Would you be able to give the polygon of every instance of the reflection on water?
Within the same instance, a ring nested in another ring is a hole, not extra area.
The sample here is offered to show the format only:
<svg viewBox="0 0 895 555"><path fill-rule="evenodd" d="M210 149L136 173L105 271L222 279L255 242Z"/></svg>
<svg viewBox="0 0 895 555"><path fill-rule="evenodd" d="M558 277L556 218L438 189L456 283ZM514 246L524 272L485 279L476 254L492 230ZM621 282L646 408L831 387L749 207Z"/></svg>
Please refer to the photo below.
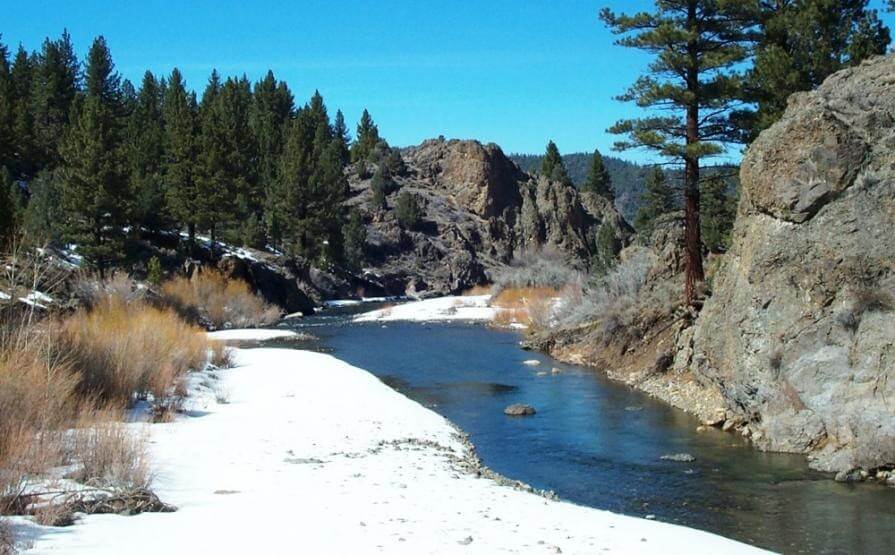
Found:
<svg viewBox="0 0 895 555"><path fill-rule="evenodd" d="M787 553L890 553L895 541L895 490L874 485L843 485L809 469L802 456L762 453L750 448L741 438L715 430L697 434L698 420L585 368L562 364L539 354L520 350L518 334L462 324L345 324L343 319L331 314L298 323L320 339L308 348L324 350L353 365L368 369L394 388L447 417L469 434L485 464L506 476L557 492L562 498L590 506L687 525ZM533 405L538 414L525 418L509 418L501 411L516 401ZM662 455L687 452L696 458L691 463L662 460ZM521 364L532 357L544 361L539 368ZM560 368L561 374L543 373L544 368Z"/></svg>

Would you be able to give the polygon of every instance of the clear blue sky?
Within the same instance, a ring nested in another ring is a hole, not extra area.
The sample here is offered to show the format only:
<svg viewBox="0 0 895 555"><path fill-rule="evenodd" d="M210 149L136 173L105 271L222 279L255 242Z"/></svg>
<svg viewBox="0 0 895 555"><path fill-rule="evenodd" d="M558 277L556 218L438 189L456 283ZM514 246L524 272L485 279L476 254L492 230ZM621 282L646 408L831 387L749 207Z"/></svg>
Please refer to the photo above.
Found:
<svg viewBox="0 0 895 555"><path fill-rule="evenodd" d="M492 0L268 1L47 1L31 0L6 10L0 27L2 39L13 51L20 42L31 51L47 36L56 37L67 27L82 58L95 35L105 35L120 73L138 84L145 69L164 75L179 66L191 87L201 91L213 67L225 75L246 75L254 82L270 68L290 85L300 104L319 88L333 114L340 107L353 127L364 107L369 109L385 138L395 145L406 146L437 135L497 142L508 152L541 152L549 138L556 141L562 152L610 148L615 138L604 131L617 119L640 113L635 107L612 100L642 71L649 59L645 55L613 45L613 37L596 17L600 8L607 5L618 11L632 11L652 5L649 0ZM644 154L628 153L622 157L643 161Z"/></svg>

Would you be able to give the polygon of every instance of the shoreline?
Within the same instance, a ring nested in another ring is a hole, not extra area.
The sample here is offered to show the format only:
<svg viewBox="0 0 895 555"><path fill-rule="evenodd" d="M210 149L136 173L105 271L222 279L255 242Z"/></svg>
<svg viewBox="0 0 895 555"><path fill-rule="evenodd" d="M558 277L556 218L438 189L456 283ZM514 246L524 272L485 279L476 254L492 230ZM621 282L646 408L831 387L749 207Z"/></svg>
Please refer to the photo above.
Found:
<svg viewBox="0 0 895 555"><path fill-rule="evenodd" d="M158 475L154 489L161 499L178 507L177 513L126 516L90 515L69 528L44 528L21 519L16 522L16 530L33 541L35 552L148 553L202 550L282 552L300 549L318 552L517 552L568 553L591 552L606 548L612 551L658 553L679 550L691 552L762 552L757 548L698 530L593 509L554 499L550 492L536 492L524 484L498 475L483 465L465 434L446 419L395 391L367 371L349 365L329 355L299 350L259 348L235 351L238 367L195 376L187 414L168 424L151 424L153 461ZM230 391L230 401L219 404L207 383Z"/></svg>

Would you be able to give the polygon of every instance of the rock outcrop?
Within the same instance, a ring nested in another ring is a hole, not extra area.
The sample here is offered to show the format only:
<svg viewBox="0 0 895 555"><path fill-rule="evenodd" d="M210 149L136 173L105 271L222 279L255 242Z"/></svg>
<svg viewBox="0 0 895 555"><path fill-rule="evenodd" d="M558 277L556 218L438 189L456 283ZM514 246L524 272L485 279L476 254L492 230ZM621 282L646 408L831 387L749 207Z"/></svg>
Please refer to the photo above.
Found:
<svg viewBox="0 0 895 555"><path fill-rule="evenodd" d="M895 462L895 239L895 56L875 59L831 76L817 91L794 95L782 120L763 133L750 148L741 167L742 192L732 245L714 277L712 297L707 301L695 329L693 362L698 376L717 385L741 430L762 448L808 454L815 467L831 471L881 467Z"/></svg>
<svg viewBox="0 0 895 555"><path fill-rule="evenodd" d="M526 250L546 248L558 252L573 266L586 267L597 250L597 233L601 226L609 226L619 248L628 242L632 231L608 200L589 194L582 194L572 187L544 179L536 179L520 170L496 145L438 138L401 151L407 169L392 178L394 185L387 199L388 209L377 209L372 206L371 178L350 171L351 206L358 206L370 216L367 223L368 253L362 280L380 285L385 294L426 296L455 293L489 281L492 273ZM395 200L403 191L415 195L423 210L422 223L414 230L402 229L395 216Z"/></svg>

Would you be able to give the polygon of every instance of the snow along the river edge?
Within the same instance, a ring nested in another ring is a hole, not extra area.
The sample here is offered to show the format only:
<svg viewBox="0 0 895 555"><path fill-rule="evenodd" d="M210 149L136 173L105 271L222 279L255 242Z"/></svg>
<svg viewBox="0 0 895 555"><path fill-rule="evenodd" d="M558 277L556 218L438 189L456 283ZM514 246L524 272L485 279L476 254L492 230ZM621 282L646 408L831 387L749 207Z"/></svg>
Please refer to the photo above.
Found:
<svg viewBox="0 0 895 555"><path fill-rule="evenodd" d="M68 528L47 528L19 519L14 529L33 543L33 553L375 553L596 553L756 553L755 548L705 532L551 500L464 472L458 462L471 454L449 421L388 387L371 374L324 354L297 350L260 348L235 351L236 368L195 377L189 413L172 423L150 425L152 457L156 472L155 490L164 501L178 506L178 512L132 516L98 515L85 517ZM214 391L229 391L229 403L218 404Z"/></svg>

